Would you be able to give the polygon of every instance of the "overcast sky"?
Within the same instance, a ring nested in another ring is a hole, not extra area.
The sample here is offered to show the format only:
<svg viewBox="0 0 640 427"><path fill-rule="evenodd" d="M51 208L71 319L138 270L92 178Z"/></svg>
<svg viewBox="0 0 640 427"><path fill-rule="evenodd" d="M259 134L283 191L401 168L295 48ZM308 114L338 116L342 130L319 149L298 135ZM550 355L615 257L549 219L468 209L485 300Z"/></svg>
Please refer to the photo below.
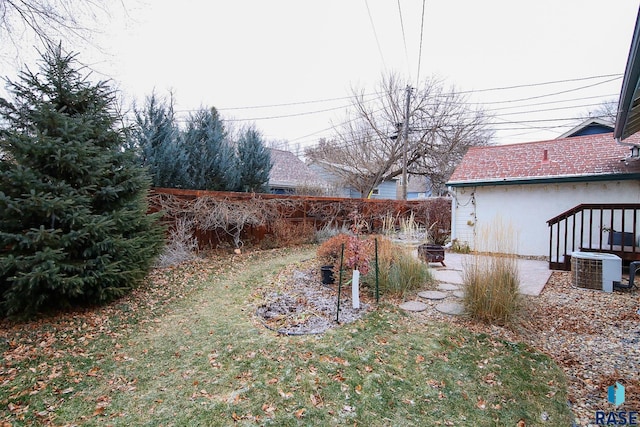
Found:
<svg viewBox="0 0 640 427"><path fill-rule="evenodd" d="M492 115L497 144L552 139L579 123L579 118L604 100L618 97L638 8L638 0L538 0L531 2L507 0L299 0L184 0L180 2L160 0L122 0L123 7L111 11L110 21L94 39L100 50L85 45L78 49L81 59L116 82L126 98L141 101L154 90L162 96L173 90L180 114L205 106L216 106L225 118L240 124L253 122L269 140L289 140L292 146L314 144L318 138L330 135L331 124L342 122L352 86L374 92L383 72L396 72L409 79L415 87L421 79L434 76L460 91L470 91L469 102L482 103ZM511 89L485 90L523 85L530 86Z"/></svg>

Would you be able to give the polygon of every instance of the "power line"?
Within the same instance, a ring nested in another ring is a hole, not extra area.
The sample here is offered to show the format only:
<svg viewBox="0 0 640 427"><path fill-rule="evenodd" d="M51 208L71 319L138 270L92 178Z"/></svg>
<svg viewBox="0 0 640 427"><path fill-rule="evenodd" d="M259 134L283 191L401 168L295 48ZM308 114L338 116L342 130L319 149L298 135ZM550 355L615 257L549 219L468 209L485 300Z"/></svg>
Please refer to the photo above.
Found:
<svg viewBox="0 0 640 427"><path fill-rule="evenodd" d="M615 77L615 78L597 84L605 83L616 80L622 77L624 74L617 73L615 74L601 75L561 80L542 82L502 87L497 87L477 90L459 91L455 93L462 94L480 93L482 92L495 91L508 90L529 87L533 87L553 84L574 82L604 78Z"/></svg>
<svg viewBox="0 0 640 427"><path fill-rule="evenodd" d="M600 78L617 77L622 77L622 74L609 74L607 75L601 75L570 79L535 83L493 88L464 91L456 91L455 94L467 94L530 87L541 86L562 83L575 82ZM272 104L232 107L225 107L217 108L218 111L247 110L252 109L273 108L320 103L352 99L353 95L349 96L301 101ZM463 103L466 105L480 105L506 103L520 101L522 100L509 100L507 101L481 102L475 103ZM372 92L361 95L365 97L380 95L386 95L386 92ZM537 104L529 104L525 106L542 105L548 103L566 102L564 101L549 101L549 102ZM186 110L177 110L175 111L181 113L198 111L193 109ZM611 79L597 84L603 84L617 79ZM596 98L598 97L588 97L586 98L578 98L573 100ZM549 96L564 92L559 92L543 96ZM589 85L584 87L573 89L574 90L590 87ZM518 105L513 107L504 107L505 109L510 108L518 108ZM442 97L452 95L450 94L443 94ZM602 96L616 96L616 94Z"/></svg>
<svg viewBox="0 0 640 427"><path fill-rule="evenodd" d="M368 3L368 0L365 0L365 3L370 21L379 53L382 61L383 67L385 69L386 69L386 65L378 37L372 17Z"/></svg>
<svg viewBox="0 0 640 427"><path fill-rule="evenodd" d="M416 81L416 87L419 87L420 72L421 64L422 49L423 39L424 19L425 11L425 6L426 0L423 0L422 9L421 27L420 34L419 52L418 59L418 63Z"/></svg>
<svg viewBox="0 0 640 427"><path fill-rule="evenodd" d="M402 11L401 9L400 0L397 0L397 3L402 34L404 47L405 54L405 58L409 72L410 74L409 61L407 46L405 32L403 21Z"/></svg>
<svg viewBox="0 0 640 427"><path fill-rule="evenodd" d="M571 89L546 94L523 98L511 100L501 101L492 101L488 102L476 103L480 105L501 104L512 103L525 101L543 98L572 92L593 87L607 83L617 80L622 77L617 77L605 81L592 84ZM463 93L462 91L457 93Z"/></svg>
<svg viewBox="0 0 640 427"><path fill-rule="evenodd" d="M560 100L550 101L528 104L513 106L503 107L485 110L483 111L487 112L507 110L536 106L554 104L583 100L594 99L599 99L607 97L613 97L619 94L608 94L606 95L600 95L585 97L573 98L564 100ZM473 104L467 104L470 105L484 105L484 103L475 103Z"/></svg>
<svg viewBox="0 0 640 427"><path fill-rule="evenodd" d="M353 98L353 96L344 96L346 97L327 98L323 99L303 101L282 103L278 104L263 105L251 106L229 107L218 108L219 111L242 110L252 109L273 108L290 106L303 105L336 101L344 100ZM370 93L364 94L361 96L365 97L384 94L384 92L374 92Z"/></svg>

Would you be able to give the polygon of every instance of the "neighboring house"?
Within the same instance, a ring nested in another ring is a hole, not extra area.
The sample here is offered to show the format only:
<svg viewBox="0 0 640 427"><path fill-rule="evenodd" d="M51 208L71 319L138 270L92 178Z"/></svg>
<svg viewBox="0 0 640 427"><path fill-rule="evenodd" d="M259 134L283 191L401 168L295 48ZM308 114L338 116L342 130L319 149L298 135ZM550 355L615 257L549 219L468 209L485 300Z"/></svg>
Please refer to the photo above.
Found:
<svg viewBox="0 0 640 427"><path fill-rule="evenodd" d="M342 169L348 168L346 166L320 161L313 161L307 166L312 170L326 182L329 184L329 196L348 198L366 198L368 195L363 195L355 189L344 184L342 178L335 172L335 168ZM374 188L370 197L373 199L396 199L397 194L396 189L397 184L395 180L386 180Z"/></svg>
<svg viewBox="0 0 640 427"><path fill-rule="evenodd" d="M611 123L605 120L595 118L591 118L586 120L577 126L566 132L558 137L558 139L579 136L583 136L606 133L610 133L614 131L614 124Z"/></svg>
<svg viewBox="0 0 640 427"><path fill-rule="evenodd" d="M274 194L293 194L298 193L324 195L328 189L328 183L325 181L292 152L275 149L270 149L272 165L268 184L270 192Z"/></svg>
<svg viewBox="0 0 640 427"><path fill-rule="evenodd" d="M428 178L424 176L418 175L413 175L409 174L408 177L407 196L407 200L423 199L433 196L430 183ZM402 189L402 185L401 180L398 180L398 199L402 198L401 197Z"/></svg>
<svg viewBox="0 0 640 427"><path fill-rule="evenodd" d="M359 191L343 184L341 177L335 171L336 168L346 168L346 166L342 166L321 161L314 161L309 164L309 167L328 183L330 188L329 194L336 197L355 198L361 198L363 197ZM401 181L398 177L381 182L372 192L369 198L376 199L402 199L402 190ZM415 175L409 175L407 193L407 200L431 197L431 192L427 178Z"/></svg>
<svg viewBox="0 0 640 427"><path fill-rule="evenodd" d="M452 212L452 239L468 243L473 249L476 234L482 225L490 224L497 218L501 218L505 224L509 223L518 234L518 254L523 255L553 257L553 252L559 251L559 262L564 263L566 253L580 248L569 248L567 241L573 239L577 241L576 246L600 244L594 240L603 239L603 234L581 229L582 219L573 218L566 232L562 232L562 246L550 238L549 220L582 204L640 203L640 161L629 156L629 147L618 143L610 133L519 144L470 148L447 184L453 197ZM604 224L620 227L620 220L607 217L608 211L601 211L605 217ZM640 143L640 134L629 137L629 143ZM632 227L631 215L626 214L626 229ZM599 219L591 210L591 217L595 223Z"/></svg>

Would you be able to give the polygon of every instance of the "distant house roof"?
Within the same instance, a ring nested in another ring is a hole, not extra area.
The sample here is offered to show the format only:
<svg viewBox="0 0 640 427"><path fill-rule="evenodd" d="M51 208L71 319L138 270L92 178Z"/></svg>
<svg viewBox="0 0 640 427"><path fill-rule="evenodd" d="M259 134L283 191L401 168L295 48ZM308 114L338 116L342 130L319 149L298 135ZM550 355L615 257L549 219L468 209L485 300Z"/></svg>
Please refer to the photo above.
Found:
<svg viewBox="0 0 640 427"><path fill-rule="evenodd" d="M590 135L604 133L608 133L613 132L614 128L614 124L610 122L601 119L595 118L589 118L577 126L559 136L558 138L565 138L570 137Z"/></svg>
<svg viewBox="0 0 640 427"><path fill-rule="evenodd" d="M296 155L291 152L277 149L270 149L272 165L269 181L269 187L288 188L294 188L304 186L321 187L325 187L326 183L300 159Z"/></svg>
<svg viewBox="0 0 640 427"><path fill-rule="evenodd" d="M640 88L639 84L640 80L640 9L639 9L631 44L622 85L618 107L615 130L614 134L615 138L626 139L640 130Z"/></svg>
<svg viewBox="0 0 640 427"><path fill-rule="evenodd" d="M617 143L611 133L518 144L477 147L471 147L454 172L447 184L453 187L475 185L493 185L527 183L594 181L616 179L640 179L640 160L629 159L629 147ZM629 138L629 142L640 143L640 134Z"/></svg>

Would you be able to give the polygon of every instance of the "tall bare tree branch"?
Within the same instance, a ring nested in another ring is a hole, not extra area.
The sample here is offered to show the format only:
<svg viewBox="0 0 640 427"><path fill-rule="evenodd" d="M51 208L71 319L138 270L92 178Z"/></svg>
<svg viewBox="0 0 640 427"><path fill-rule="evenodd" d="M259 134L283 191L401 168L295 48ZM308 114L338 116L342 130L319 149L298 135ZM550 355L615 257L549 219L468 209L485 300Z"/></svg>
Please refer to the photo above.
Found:
<svg viewBox="0 0 640 427"><path fill-rule="evenodd" d="M16 57L20 56L20 49L26 41L32 44L38 42L45 46L53 46L58 44L62 41L69 42L81 40L88 41L93 32L98 31L99 27L96 22L100 16L109 16L108 7L115 0L0 0L0 39L9 40L8 44L12 45L16 53Z"/></svg>
<svg viewBox="0 0 640 427"><path fill-rule="evenodd" d="M336 128L334 137L306 150L307 157L314 161L323 163L325 167L341 179L343 184L359 191L364 197L383 181L399 176L402 172L404 141L400 133L405 117L405 90L407 86L397 75L388 75L382 79L377 92L382 95L373 101L361 90L354 90L350 115L344 123ZM441 83L433 78L413 90L409 110L409 136L406 147L407 153L407 168L410 174L428 176L436 192L444 191L444 184L457 164L470 146L489 144L492 134L488 129L488 118L482 110L472 108L465 97L451 89L446 92Z"/></svg>

